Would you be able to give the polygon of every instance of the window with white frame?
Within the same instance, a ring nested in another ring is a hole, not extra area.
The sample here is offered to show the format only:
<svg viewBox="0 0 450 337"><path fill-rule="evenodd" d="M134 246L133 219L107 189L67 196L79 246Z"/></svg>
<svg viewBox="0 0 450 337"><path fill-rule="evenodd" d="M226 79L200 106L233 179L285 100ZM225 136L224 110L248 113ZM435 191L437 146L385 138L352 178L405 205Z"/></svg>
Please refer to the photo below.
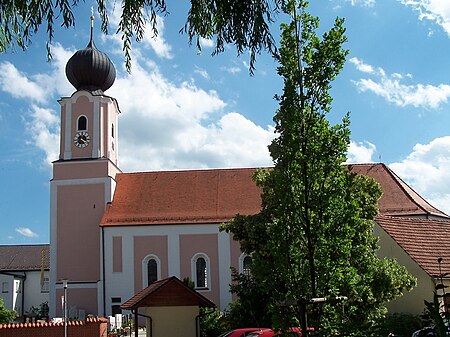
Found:
<svg viewBox="0 0 450 337"><path fill-rule="evenodd" d="M2 293L8 293L9 291L8 286L9 288L9 283L7 282L2 282Z"/></svg>
<svg viewBox="0 0 450 337"><path fill-rule="evenodd" d="M160 279L161 279L161 274L160 259L155 255L152 254L145 257L142 262L143 285L143 287L147 287L147 286Z"/></svg>
<svg viewBox="0 0 450 337"><path fill-rule="evenodd" d="M49 291L49 277L43 277L41 285L41 292L44 293L48 293Z"/></svg>
<svg viewBox="0 0 450 337"><path fill-rule="evenodd" d="M15 293L20 293L22 292L21 287L22 282L19 280L14 280L14 289Z"/></svg>
<svg viewBox="0 0 450 337"><path fill-rule="evenodd" d="M191 261L192 279L194 280L195 288L198 289L210 289L210 261L207 255L202 253L198 253L193 257Z"/></svg>
<svg viewBox="0 0 450 337"><path fill-rule="evenodd" d="M240 273L248 276L249 275L251 275L252 263L252 256L244 253L239 257L239 271Z"/></svg>

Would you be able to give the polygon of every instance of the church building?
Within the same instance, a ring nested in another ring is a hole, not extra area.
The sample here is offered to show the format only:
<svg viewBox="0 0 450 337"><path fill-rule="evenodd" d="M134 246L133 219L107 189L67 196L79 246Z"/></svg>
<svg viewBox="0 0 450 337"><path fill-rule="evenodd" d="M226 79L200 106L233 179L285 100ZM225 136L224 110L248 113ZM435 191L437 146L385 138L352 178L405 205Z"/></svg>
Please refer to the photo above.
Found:
<svg viewBox="0 0 450 337"><path fill-rule="evenodd" d="M251 265L251 257L242 253L230 234L219 231L219 224L230 220L237 214L254 214L259 212L261 204L260 191L252 180L253 168L122 173L119 167L119 103L105 93L115 82L115 68L107 55L96 48L93 40L91 27L91 38L87 47L76 52L68 62L66 68L67 78L76 90L70 97L61 98L60 145L59 159L53 163L53 177L51 181L50 236L50 317L62 316L63 280L67 280L69 317L74 318L88 315L105 316L120 312L121 304L154 281L173 276L191 279L199 292L223 310L233 300L229 290L232 266L241 272L248 272ZM420 219L438 224L438 228L448 228L449 217L429 204L383 164L352 165L353 172L375 177L382 186L383 196L379 202L382 224L395 227L396 219ZM385 231L380 224L377 230L389 240L386 253L391 245L399 244L400 254L405 254L405 263L409 263L409 251L395 237L395 231ZM424 293L433 285L436 275L428 274L415 255L411 263L418 263L418 268L425 272ZM448 255L447 263L450 270L450 249L441 253ZM422 240L415 235L408 243Z"/></svg>

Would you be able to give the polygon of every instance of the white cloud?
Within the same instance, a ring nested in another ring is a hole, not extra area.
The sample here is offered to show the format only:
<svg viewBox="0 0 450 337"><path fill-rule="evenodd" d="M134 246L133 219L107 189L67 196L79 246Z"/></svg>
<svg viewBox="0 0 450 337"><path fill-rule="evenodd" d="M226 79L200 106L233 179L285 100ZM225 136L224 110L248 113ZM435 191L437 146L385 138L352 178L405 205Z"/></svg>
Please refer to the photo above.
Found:
<svg viewBox="0 0 450 337"><path fill-rule="evenodd" d="M426 144L419 144L415 145L411 153L402 161L393 163L388 166L394 171L428 201L439 209L450 214L450 136L437 138Z"/></svg>
<svg viewBox="0 0 450 337"><path fill-rule="evenodd" d="M450 2L441 0L401 0L401 3L406 6L409 6L418 13L420 20L428 20L432 21L441 26L444 31L450 36Z"/></svg>
<svg viewBox="0 0 450 337"><path fill-rule="evenodd" d="M59 116L51 109L42 108L32 104L30 114L30 121L26 123L27 130L31 138L30 144L31 143L45 153L45 157L42 163L43 167L50 169L53 161L58 159L59 147Z"/></svg>
<svg viewBox="0 0 450 337"><path fill-rule="evenodd" d="M167 43L164 37L164 21L162 17L156 16L157 25L158 33L157 35L153 34L151 27L146 27L146 31L142 42L146 45L152 48L159 58L173 59L172 49L171 45Z"/></svg>
<svg viewBox="0 0 450 337"><path fill-rule="evenodd" d="M66 95L72 91L71 86L65 76L65 66L68 60L74 51L65 49L59 44L52 46L52 52L53 58L51 62L51 71L48 73L39 73L30 75L18 70L11 62L4 62L0 63L0 86L1 90L10 94L16 98L28 100L41 104L48 103L53 98L53 94Z"/></svg>
<svg viewBox="0 0 450 337"><path fill-rule="evenodd" d="M24 227L20 227L15 229L16 231L17 232L23 236L31 238L36 237L38 237L38 234L34 233L31 229Z"/></svg>
<svg viewBox="0 0 450 337"><path fill-rule="evenodd" d="M231 74L235 74L240 73L242 69L239 67L235 66L231 66L229 67L221 67L221 70L224 71L225 71Z"/></svg>
<svg viewBox="0 0 450 337"><path fill-rule="evenodd" d="M189 82L173 83L163 76L154 64L141 66L135 57L132 73L117 79L113 87L108 91L109 95L116 97L123 112L120 117L120 166L126 171L137 171L153 169L168 169L242 166L255 166L270 165L271 161L267 147L274 136L273 127L261 128L237 112L224 112L226 104L215 91L206 91Z"/></svg>
<svg viewBox="0 0 450 337"><path fill-rule="evenodd" d="M199 41L202 48L213 48L215 44L213 39L208 39L200 37Z"/></svg>
<svg viewBox="0 0 450 337"><path fill-rule="evenodd" d="M7 92L16 98L30 99L39 102L43 102L46 100L47 92L44 87L29 79L27 75L19 71L14 65L9 62L2 62L0 65L0 86L3 91Z"/></svg>
<svg viewBox="0 0 450 337"><path fill-rule="evenodd" d="M351 3L352 6L358 6L371 7L375 5L376 1L377 0L346 0L346 1Z"/></svg>
<svg viewBox="0 0 450 337"><path fill-rule="evenodd" d="M371 143L366 141L362 142L357 142L351 141L348 149L347 156L348 158L346 162L348 164L353 163L351 164L360 163L368 163L373 162L372 157L376 150L376 146Z"/></svg>
<svg viewBox="0 0 450 337"><path fill-rule="evenodd" d="M354 57L349 60L349 61L355 65L357 70L358 70L365 73L374 73L374 70L372 66L364 63L363 61L355 57Z"/></svg>
<svg viewBox="0 0 450 337"><path fill-rule="evenodd" d="M208 79L209 79L209 75L207 71L206 70L201 68L197 66L195 66L194 71L196 73L203 77L203 78Z"/></svg>
<svg viewBox="0 0 450 337"><path fill-rule="evenodd" d="M376 69L360 60L353 57L350 61L355 65L358 70L372 76L372 78L362 78L353 82L360 92L370 91L383 98L387 101L401 107L409 106L427 108L439 108L442 104L447 103L450 96L450 85L444 84L435 85L427 84L404 84L403 81L411 81L413 75L409 74L403 75L396 72L388 76L382 68Z"/></svg>

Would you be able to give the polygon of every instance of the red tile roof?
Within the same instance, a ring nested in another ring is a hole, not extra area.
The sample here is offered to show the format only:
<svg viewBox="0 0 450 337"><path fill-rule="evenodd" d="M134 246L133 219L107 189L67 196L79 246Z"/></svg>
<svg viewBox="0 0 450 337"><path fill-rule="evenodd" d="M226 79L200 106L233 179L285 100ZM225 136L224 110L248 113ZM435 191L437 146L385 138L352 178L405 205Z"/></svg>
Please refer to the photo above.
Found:
<svg viewBox="0 0 450 337"><path fill-rule="evenodd" d="M42 265L42 251L44 251L44 269L49 270L49 244L44 245L0 245L0 271L21 271L40 270Z"/></svg>
<svg viewBox="0 0 450 337"><path fill-rule="evenodd" d="M219 223L231 220L237 214L255 214L259 212L261 203L260 190L252 180L252 175L256 169L251 167L246 169L224 169L130 173L124 173L117 175L117 183L112 204L108 206L101 222L101 226L128 225L185 224L202 223ZM348 166L351 171L358 174L362 174L375 178L381 185L383 194L379 202L380 212L385 215L402 216L422 216L433 215L450 219L446 214L433 207L421 197L384 164L357 164Z"/></svg>
<svg viewBox="0 0 450 337"><path fill-rule="evenodd" d="M450 218L449 216L431 205L410 187L390 169L385 165L381 163L375 164L360 164L348 165L349 169L353 172L358 174L362 174L376 179L381 186L383 191L383 195L379 201L379 205L380 213L385 215L400 216L435 215L434 216Z"/></svg>
<svg viewBox="0 0 450 337"><path fill-rule="evenodd" d="M201 294L187 286L176 277L172 275L172 277L157 281L153 283L136 294L133 297L122 304L120 308L129 310L141 307L162 306L192 306L194 305L202 307L215 307L215 304Z"/></svg>
<svg viewBox="0 0 450 337"><path fill-rule="evenodd" d="M256 169L218 169L212 170L174 171L135 173L117 174L117 184L112 205L108 207L102 220L101 225L120 225L127 224L136 225L167 224L218 223L229 221L238 213L243 214L257 214L260 209L260 191L251 178Z"/></svg>
<svg viewBox="0 0 450 337"><path fill-rule="evenodd" d="M439 271L438 258L442 258L441 269L443 273L450 272L450 222L417 218L408 218L379 215L375 220L418 265L430 276L439 276Z"/></svg>

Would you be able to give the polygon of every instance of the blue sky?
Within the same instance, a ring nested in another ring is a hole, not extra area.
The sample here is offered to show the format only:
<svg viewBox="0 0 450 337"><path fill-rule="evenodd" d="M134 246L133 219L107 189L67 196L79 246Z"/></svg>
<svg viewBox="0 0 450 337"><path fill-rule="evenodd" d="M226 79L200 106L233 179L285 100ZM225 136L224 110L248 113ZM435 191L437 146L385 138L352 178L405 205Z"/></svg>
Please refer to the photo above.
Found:
<svg viewBox="0 0 450 337"><path fill-rule="evenodd" d="M96 18L95 42L98 48L109 55L117 69L116 83L105 93L118 99L122 113L119 118L119 164L124 172L199 168L252 167L272 164L266 147L274 136L272 118L277 105L272 96L282 91L282 83L275 70L277 64L264 52L257 59L255 76L248 76L248 54L237 57L233 46L229 46L223 54L213 57L211 41L203 40L201 53L188 45L186 36L178 33L184 25L187 9L175 1L168 1L169 16L159 18L159 35L155 40L149 31L142 43L134 44L132 74L125 72L120 37L113 34L105 36L99 32L100 21ZM346 19L349 55L342 73L332 85L333 109L328 118L336 124L347 111L351 112L352 141L348 154L350 163L384 162L431 203L450 214L450 39L450 2L439 0L312 0L310 11L321 18L321 30L330 28L337 15ZM75 91L65 78L64 68L69 56L88 44L90 4L81 3L76 12L76 29L55 31L52 63L46 61L45 34L40 33L34 37L32 46L25 52L17 50L0 55L0 219L1 230L0 244L49 243L49 181L51 177L51 162L58 157L59 129L59 98L71 95ZM115 32L117 16L111 8L110 32ZM279 21L272 26L275 33L278 29Z"/></svg>

